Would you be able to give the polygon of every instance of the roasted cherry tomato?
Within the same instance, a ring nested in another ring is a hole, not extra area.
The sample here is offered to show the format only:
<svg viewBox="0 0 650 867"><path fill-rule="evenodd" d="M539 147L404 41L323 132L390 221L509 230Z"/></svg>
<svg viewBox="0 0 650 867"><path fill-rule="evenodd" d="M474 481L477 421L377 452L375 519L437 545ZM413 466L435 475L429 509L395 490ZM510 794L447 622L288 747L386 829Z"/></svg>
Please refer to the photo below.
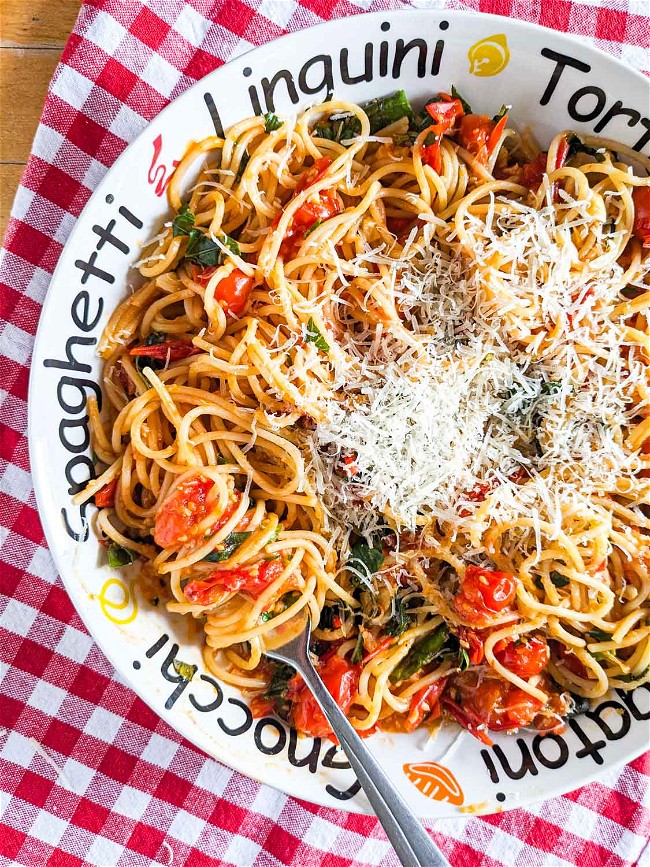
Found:
<svg viewBox="0 0 650 867"><path fill-rule="evenodd" d="M257 695L252 698L249 704L252 716L255 720L273 714L275 710L275 702L271 699L267 698L263 695Z"/></svg>
<svg viewBox="0 0 650 867"><path fill-rule="evenodd" d="M243 312L248 302L249 297L253 287L253 278L244 274L241 270L235 269L218 283L215 289L215 298L225 311L227 315L239 317Z"/></svg>
<svg viewBox="0 0 650 867"><path fill-rule="evenodd" d="M305 189L320 180L326 173L332 162L331 158L323 157L315 160L314 164L305 172L301 176L296 187L296 193L300 193Z"/></svg>
<svg viewBox="0 0 650 867"><path fill-rule="evenodd" d="M590 675L588 670L578 657L565 645L561 642L557 641L553 641L553 650L558 659L564 666L569 671L579 677L587 679Z"/></svg>
<svg viewBox="0 0 650 867"><path fill-rule="evenodd" d="M154 540L159 547L166 548L186 541L191 537L193 529L204 519L208 512L206 500L208 493L213 486L213 482L202 475L198 474L181 482L167 498L157 512L154 527Z"/></svg>
<svg viewBox="0 0 650 867"><path fill-rule="evenodd" d="M186 598L194 604L209 605L223 591L235 592L240 591L256 598L272 583L281 576L285 568L284 562L280 558L272 560L265 560L251 566L217 570L205 581L195 580L188 582L183 591Z"/></svg>
<svg viewBox="0 0 650 867"><path fill-rule="evenodd" d="M191 343L186 341L169 339L161 343L149 345L141 345L133 347L128 351L131 356L141 356L163 361L175 362L185 358L202 352L202 350L196 347Z"/></svg>
<svg viewBox="0 0 650 867"><path fill-rule="evenodd" d="M566 136L559 141L556 156L555 164L554 168L557 170L565 165L569 152L569 145Z"/></svg>
<svg viewBox="0 0 650 867"><path fill-rule="evenodd" d="M634 225L634 234L641 241L644 248L650 248L650 187L646 186L640 187L640 186L635 187L632 195L635 210Z"/></svg>
<svg viewBox="0 0 650 867"><path fill-rule="evenodd" d="M421 150L421 158L423 163L429 166L439 174L442 168L441 147L441 137L454 129L457 120L463 116L464 112L461 101L445 93L440 93L437 100L427 105L426 109L434 122L428 131L437 138L432 144L424 145Z"/></svg>
<svg viewBox="0 0 650 867"><path fill-rule="evenodd" d="M348 711L358 690L359 680L359 668L338 655L333 655L324 662L320 662L317 667L320 675L326 687L344 713ZM296 696L292 712L292 721L297 730L313 737L329 737L332 733L331 728L316 701L304 683Z"/></svg>
<svg viewBox="0 0 650 867"><path fill-rule="evenodd" d="M280 255L285 258L291 257L297 248L301 244L309 230L339 213L340 209L334 190L326 189L309 197L295 213L285 233L280 249ZM316 160L313 166L302 175L296 187L295 195L299 194L318 181L324 176L332 162L330 158L321 158ZM273 222L272 227L277 226L281 217L280 213Z"/></svg>
<svg viewBox="0 0 650 867"><path fill-rule="evenodd" d="M543 177L546 171L547 163L547 152L541 152L532 160L524 164L521 170L521 184L527 187L531 190L537 190L543 181Z"/></svg>
<svg viewBox="0 0 650 867"><path fill-rule="evenodd" d="M452 97L451 95L444 93L440 93L437 100L426 105L426 110L433 120L434 132L439 135L441 135L453 128L457 120L463 117L464 111L460 99Z"/></svg>
<svg viewBox="0 0 650 867"><path fill-rule="evenodd" d="M517 640L501 640L494 646L494 654L497 660L506 668L518 676L525 679L532 677L540 673L546 666L550 659L550 652L548 644L544 638L536 636L523 636Z"/></svg>
<svg viewBox="0 0 650 867"><path fill-rule="evenodd" d="M447 678L441 678L433 683L414 694L404 726L405 732L412 732L422 723L427 716L434 719L438 716L440 712L438 703L447 683Z"/></svg>
<svg viewBox="0 0 650 867"><path fill-rule="evenodd" d="M489 117L482 115L471 114L463 116L460 120L457 138L460 145L476 157L477 161L486 164L490 153L489 148L490 138L495 128L494 122Z"/></svg>
<svg viewBox="0 0 650 867"><path fill-rule="evenodd" d="M117 478L109 482L97 491L94 496L95 505L100 508L112 507L115 503L115 494L118 482Z"/></svg>
<svg viewBox="0 0 650 867"><path fill-rule="evenodd" d="M458 612L468 624L480 626L489 625L493 615L502 611L514 599L516 592L516 579L510 574L486 569L471 564L467 566L465 576L459 593L454 600L454 606Z"/></svg>
<svg viewBox="0 0 650 867"><path fill-rule="evenodd" d="M544 706L542 702L496 675L488 675L481 671L468 671L452 677L449 693L443 697L442 704L459 722L473 734L484 742L488 742L485 735L487 729L495 731L510 730L529 725Z"/></svg>
<svg viewBox="0 0 650 867"><path fill-rule="evenodd" d="M468 654L470 664L477 665L483 661L484 657L484 640L486 635L489 634L489 630L475 630L462 626L457 629L457 636L462 646L466 647Z"/></svg>
<svg viewBox="0 0 650 867"><path fill-rule="evenodd" d="M223 278L217 285L214 291L215 299L222 307L227 315L238 317L243 313L253 287L253 278L246 275L239 269L234 269L230 274ZM201 269L192 265L192 279L201 285L206 286L217 269L213 266Z"/></svg>

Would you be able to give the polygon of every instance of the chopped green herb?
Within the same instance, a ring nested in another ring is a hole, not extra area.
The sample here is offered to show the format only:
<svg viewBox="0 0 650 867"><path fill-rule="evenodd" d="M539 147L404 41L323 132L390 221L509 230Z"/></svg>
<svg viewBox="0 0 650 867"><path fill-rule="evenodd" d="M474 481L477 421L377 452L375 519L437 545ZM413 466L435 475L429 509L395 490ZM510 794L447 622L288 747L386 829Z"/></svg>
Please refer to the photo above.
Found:
<svg viewBox="0 0 650 867"><path fill-rule="evenodd" d="M567 155L567 160L579 153L583 153L590 156L593 156L596 162L604 162L606 157L604 153L601 153L596 149L583 143L581 139L576 134L572 133L567 136L567 143L569 147Z"/></svg>
<svg viewBox="0 0 650 867"><path fill-rule="evenodd" d="M589 699L574 693L570 693L571 701L571 705L566 715L569 718L577 716L588 711L591 707Z"/></svg>
<svg viewBox="0 0 650 867"><path fill-rule="evenodd" d="M295 674L294 670L290 665L283 663L279 663L275 669L268 687L265 693L266 697L272 698L285 696L287 687L289 682Z"/></svg>
<svg viewBox="0 0 650 867"><path fill-rule="evenodd" d="M401 597L397 595L394 600L394 611L391 617L388 621L384 629L387 635L397 637L407 630L410 624L410 618L406 611Z"/></svg>
<svg viewBox="0 0 650 867"><path fill-rule="evenodd" d="M120 545L113 541L108 548L108 563L111 568L119 568L133 563L138 555L133 551Z"/></svg>
<svg viewBox="0 0 650 867"><path fill-rule="evenodd" d="M188 204L182 204L172 223L173 236L187 236L193 228L195 223L195 216L190 210Z"/></svg>
<svg viewBox="0 0 650 867"><path fill-rule="evenodd" d="M543 591L544 589L543 581L541 577L541 576L538 575L533 578L533 583L536 588Z"/></svg>
<svg viewBox="0 0 650 867"><path fill-rule="evenodd" d="M363 637L360 631L359 633L355 647L351 657L351 661L353 664L357 664L361 662L363 658L364 654Z"/></svg>
<svg viewBox="0 0 650 867"><path fill-rule="evenodd" d="M423 142L423 145L426 147L432 146L437 140L437 136L432 132L428 133Z"/></svg>
<svg viewBox="0 0 650 867"><path fill-rule="evenodd" d="M270 133L277 130L283 125L283 121L279 118L272 112L267 112L264 114L265 128L265 132Z"/></svg>
<svg viewBox="0 0 650 867"><path fill-rule="evenodd" d="M507 114L509 113L512 108L512 105L507 105L505 104L501 106L499 111L493 118L494 122L497 123Z"/></svg>
<svg viewBox="0 0 650 867"><path fill-rule="evenodd" d="M389 679L392 683L398 683L409 678L432 661L440 654L449 635L449 629L443 622L434 631L415 642L407 654L390 674Z"/></svg>
<svg viewBox="0 0 650 867"><path fill-rule="evenodd" d="M633 673L625 674L617 676L615 679L626 683L630 683L635 682L641 680L646 677L650 671L650 665L641 672L637 674Z"/></svg>
<svg viewBox="0 0 650 867"><path fill-rule="evenodd" d="M562 381L547 381L542 384L541 391L542 394L547 395L555 394L561 390L562 386Z"/></svg>
<svg viewBox="0 0 650 867"><path fill-rule="evenodd" d="M307 342L313 342L318 350L329 352L330 348L328 343L314 322L313 317L310 317L307 327L305 338Z"/></svg>
<svg viewBox="0 0 650 867"><path fill-rule="evenodd" d="M313 223L305 233L305 238L312 234L322 223L324 221L320 218Z"/></svg>
<svg viewBox="0 0 650 867"><path fill-rule="evenodd" d="M353 584L364 583L357 573L359 573L367 580L380 569L384 559L383 552L381 545L373 547L368 546L365 542L359 541L352 546L351 555L347 563L348 567L353 570L351 578Z"/></svg>
<svg viewBox="0 0 650 867"><path fill-rule="evenodd" d="M550 572L549 577L554 586L558 588L562 588L568 586L570 583L570 579L557 571L554 570Z"/></svg>
<svg viewBox="0 0 650 867"><path fill-rule="evenodd" d="M163 360L153 358L145 356L134 356L134 364L137 370L144 379L148 382L144 376L143 369L148 366L154 370L158 370L163 368L165 363ZM151 346L163 343L167 340L167 335L159 332L152 332L143 340L143 345L147 346Z"/></svg>
<svg viewBox="0 0 650 867"><path fill-rule="evenodd" d="M455 98L459 99L461 103L463 110L466 114L473 114L472 109L470 105L460 94L457 90L453 84L451 90L451 95Z"/></svg>
<svg viewBox="0 0 650 867"><path fill-rule="evenodd" d="M244 532L234 532L228 535L223 543L223 548L219 551L213 551L204 558L204 561L211 562L221 562L230 558L234 552L252 533L246 531Z"/></svg>
<svg viewBox="0 0 650 867"><path fill-rule="evenodd" d="M460 672L464 671L468 668L470 663L468 651L463 647L459 645L458 656L458 660L457 667Z"/></svg>
<svg viewBox="0 0 650 867"><path fill-rule="evenodd" d="M238 168L236 175L235 181L239 182L250 160L250 155L246 150L242 155Z"/></svg>
<svg viewBox="0 0 650 867"><path fill-rule="evenodd" d="M260 621L263 623L267 622L272 619L275 615L276 614L268 610L267 611L263 611L260 615Z"/></svg>
<svg viewBox="0 0 650 867"><path fill-rule="evenodd" d="M595 652L590 655L596 660L600 662L605 662L610 661L609 654L604 652Z"/></svg>
<svg viewBox="0 0 650 867"><path fill-rule="evenodd" d="M197 666L195 665L176 660L173 661L173 666L178 675L190 682L197 670Z"/></svg>
<svg viewBox="0 0 650 867"><path fill-rule="evenodd" d="M588 632L587 635L595 641L598 642L604 642L612 640L612 633L607 632L597 627Z"/></svg>
<svg viewBox="0 0 650 867"><path fill-rule="evenodd" d="M334 120L330 119L321 121L316 124L313 129L312 134L317 137L340 143L353 138L359 134L361 129L360 121L355 116L351 116Z"/></svg>

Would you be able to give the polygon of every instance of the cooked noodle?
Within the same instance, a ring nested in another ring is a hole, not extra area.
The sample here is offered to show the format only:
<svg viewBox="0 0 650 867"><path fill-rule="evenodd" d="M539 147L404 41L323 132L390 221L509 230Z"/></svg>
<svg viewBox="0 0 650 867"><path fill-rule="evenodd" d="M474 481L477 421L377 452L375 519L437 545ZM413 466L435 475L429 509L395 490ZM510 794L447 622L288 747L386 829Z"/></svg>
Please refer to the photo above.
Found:
<svg viewBox="0 0 650 867"><path fill-rule="evenodd" d="M574 704L568 693L594 699L613 687L629 690L650 678L650 298L648 257L635 223L635 189L648 189L648 161L624 146L593 137L558 133L542 158L530 135L500 124L487 147L457 126L445 131L404 118L377 131L362 107L336 99L291 118L252 117L189 147L167 189L174 218L144 251L139 267L145 282L113 312L101 340L103 408L89 400L93 447L102 470L74 502L98 498L97 529L103 539L142 558L170 590L169 610L198 618L205 628L205 662L216 677L258 696L257 710L282 712L308 733L321 734L298 680L269 693L274 667L263 658L267 634L305 608L310 612L323 671L335 656L350 678L337 696L357 729L411 728L447 713L485 740L485 728L555 728ZM507 599L490 604L481 587L501 582ZM354 129L348 139L334 136L322 119ZM183 191L199 159L205 163L188 196Z"/></svg>

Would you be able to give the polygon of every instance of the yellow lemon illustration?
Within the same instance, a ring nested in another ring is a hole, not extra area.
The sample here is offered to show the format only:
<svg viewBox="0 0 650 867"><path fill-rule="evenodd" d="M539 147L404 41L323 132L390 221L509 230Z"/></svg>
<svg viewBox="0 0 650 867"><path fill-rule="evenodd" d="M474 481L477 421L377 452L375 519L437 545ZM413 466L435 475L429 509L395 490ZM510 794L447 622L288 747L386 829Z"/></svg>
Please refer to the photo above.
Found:
<svg viewBox="0 0 650 867"><path fill-rule="evenodd" d="M505 34L496 34L479 41L472 45L468 52L468 58L470 62L470 73L479 77L487 77L496 75L503 71L510 61L510 54Z"/></svg>
<svg viewBox="0 0 650 867"><path fill-rule="evenodd" d="M133 621L137 617L138 607L133 587L129 587L122 580L115 578L111 578L104 583L97 597L102 611L110 621L118 625L125 625Z"/></svg>

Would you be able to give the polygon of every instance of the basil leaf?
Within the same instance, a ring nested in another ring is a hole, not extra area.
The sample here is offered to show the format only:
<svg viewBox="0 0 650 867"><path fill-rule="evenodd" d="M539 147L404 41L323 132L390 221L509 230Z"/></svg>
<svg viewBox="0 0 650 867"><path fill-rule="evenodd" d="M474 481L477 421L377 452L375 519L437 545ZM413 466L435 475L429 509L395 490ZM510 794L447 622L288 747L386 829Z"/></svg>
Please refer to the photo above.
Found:
<svg viewBox="0 0 650 867"><path fill-rule="evenodd" d="M493 117L493 121L497 124L505 115L509 113L512 108L512 105L508 105L504 104L501 107L498 113Z"/></svg>
<svg viewBox="0 0 650 867"><path fill-rule="evenodd" d="M283 121L279 118L272 112L267 112L264 114L265 128L265 132L270 133L277 130L283 125Z"/></svg>
<svg viewBox="0 0 650 867"><path fill-rule="evenodd" d="M108 549L108 565L112 568L118 568L132 564L138 556L135 552L118 544L117 542L112 542Z"/></svg>
<svg viewBox="0 0 650 867"><path fill-rule="evenodd" d="M210 552L203 560L209 562L221 562L227 560L234 552L252 533L245 530L245 532L234 532L228 535L224 541L222 550Z"/></svg>
<svg viewBox="0 0 650 867"><path fill-rule="evenodd" d="M455 98L460 100L463 110L467 114L473 114L472 109L468 102L463 98L457 90L453 84L451 90L451 95Z"/></svg>
<svg viewBox="0 0 650 867"><path fill-rule="evenodd" d="M570 579L555 570L550 572L549 578L555 587L560 588L567 587L570 583Z"/></svg>
<svg viewBox="0 0 650 867"><path fill-rule="evenodd" d="M195 221L195 216L190 210L188 204L182 204L172 223L173 237L189 235L190 231L193 229Z"/></svg>
<svg viewBox="0 0 650 867"><path fill-rule="evenodd" d="M572 133L567 138L568 149L567 160L579 153L583 153L590 156L593 156L596 162L604 162L606 158L604 154L599 152L594 148L583 143L581 139L576 134Z"/></svg>
<svg viewBox="0 0 650 867"><path fill-rule="evenodd" d="M197 229L192 229L189 233L189 239L184 258L204 268L219 266L224 262L225 254L221 247L206 234ZM235 255L240 255L240 247L236 240L224 234L220 239L222 244Z"/></svg>
<svg viewBox="0 0 650 867"><path fill-rule="evenodd" d="M363 638L361 632L359 633L355 647L351 657L351 661L353 664L357 664L361 662L363 658L364 653Z"/></svg>
<svg viewBox="0 0 650 867"><path fill-rule="evenodd" d="M597 627L587 633L590 638L597 642L603 642L612 640L612 633L609 633Z"/></svg>
<svg viewBox="0 0 650 867"><path fill-rule="evenodd" d="M291 680L295 673L294 669L288 664L282 663L277 665L274 671L270 682L265 693L266 698L285 698L289 681Z"/></svg>
<svg viewBox="0 0 650 867"><path fill-rule="evenodd" d="M309 236L313 232L322 224L323 220L320 218L313 223L305 233L305 238Z"/></svg>
<svg viewBox="0 0 650 867"><path fill-rule="evenodd" d="M384 559L382 547L370 547L364 542L357 542L352 547L351 552L351 556L348 561L348 566L368 579L380 569ZM352 584L359 583L360 579L352 572Z"/></svg>
<svg viewBox="0 0 650 867"><path fill-rule="evenodd" d="M637 674L632 673L621 675L615 678L616 680L621 681L627 683L632 683L640 680L644 678L650 671L650 666L649 666L641 672Z"/></svg>
<svg viewBox="0 0 650 867"><path fill-rule="evenodd" d="M426 147L432 146L437 141L437 137L433 132L428 133L423 142L423 145Z"/></svg>
<svg viewBox="0 0 650 867"><path fill-rule="evenodd" d="M561 390L562 386L562 381L547 381L542 384L541 391L542 394L547 395L555 394Z"/></svg>
<svg viewBox="0 0 650 867"><path fill-rule="evenodd" d="M401 596L396 596L394 602L394 612L384 628L387 635L397 637L407 630L410 624L410 619L406 611Z"/></svg>
<svg viewBox="0 0 650 867"><path fill-rule="evenodd" d="M240 161L236 175L235 182L238 182L241 178L250 160L250 155L246 150L242 156Z"/></svg>
<svg viewBox="0 0 650 867"><path fill-rule="evenodd" d="M173 664L174 669L180 676L190 682L197 670L197 666L174 659Z"/></svg>
<svg viewBox="0 0 650 867"><path fill-rule="evenodd" d="M330 347L326 340L314 322L313 318L310 316L307 327L305 338L307 342L313 342L318 350L329 352Z"/></svg>
<svg viewBox="0 0 650 867"><path fill-rule="evenodd" d="M458 656L458 660L457 667L460 672L464 671L468 668L470 663L468 651L463 647L459 645Z"/></svg>

